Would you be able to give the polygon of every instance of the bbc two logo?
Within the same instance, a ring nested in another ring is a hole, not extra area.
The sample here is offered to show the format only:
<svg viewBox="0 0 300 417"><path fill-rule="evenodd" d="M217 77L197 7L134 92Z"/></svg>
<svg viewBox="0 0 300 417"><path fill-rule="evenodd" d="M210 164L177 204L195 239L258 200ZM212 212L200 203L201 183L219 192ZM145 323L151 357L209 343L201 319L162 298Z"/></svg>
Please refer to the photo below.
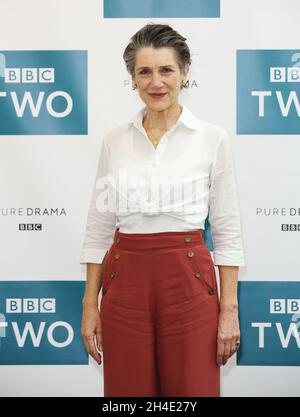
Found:
<svg viewBox="0 0 300 417"><path fill-rule="evenodd" d="M237 134L300 134L300 98L299 94L300 78L300 52L296 50L237 50Z"/></svg>
<svg viewBox="0 0 300 417"><path fill-rule="evenodd" d="M270 282L242 281L239 284L239 310L241 334L241 345L237 357L237 365L271 365L275 366L290 365L300 365L300 282L282 282L274 281Z"/></svg>
<svg viewBox="0 0 300 417"><path fill-rule="evenodd" d="M87 51L0 51L0 135L53 134L87 134Z"/></svg>
<svg viewBox="0 0 300 417"><path fill-rule="evenodd" d="M88 364L88 356L83 344L81 333L82 298L84 291L84 281L22 281L16 282L0 281L0 365L19 364Z"/></svg>
<svg viewBox="0 0 300 417"><path fill-rule="evenodd" d="M179 18L212 18L220 17L220 0L142 0L103 0L103 18L110 18L170 18L174 17Z"/></svg>

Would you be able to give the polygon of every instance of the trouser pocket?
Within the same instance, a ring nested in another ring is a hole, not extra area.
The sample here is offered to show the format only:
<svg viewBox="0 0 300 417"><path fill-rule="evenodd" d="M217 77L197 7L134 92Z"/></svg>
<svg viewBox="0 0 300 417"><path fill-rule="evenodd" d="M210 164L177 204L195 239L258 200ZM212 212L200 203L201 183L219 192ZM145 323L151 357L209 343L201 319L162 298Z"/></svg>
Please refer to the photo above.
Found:
<svg viewBox="0 0 300 417"><path fill-rule="evenodd" d="M108 251L106 260L104 265L103 276L102 295L106 295L114 281L118 279L119 279L120 271L120 261L121 255L120 250L116 249L114 245L112 245L109 251Z"/></svg>
<svg viewBox="0 0 300 417"><path fill-rule="evenodd" d="M204 290L210 295L217 295L217 290L216 275L213 262L209 251L207 246L201 245L199 246L191 247L186 250L187 261L191 275L194 279L198 280L199 284L203 286Z"/></svg>

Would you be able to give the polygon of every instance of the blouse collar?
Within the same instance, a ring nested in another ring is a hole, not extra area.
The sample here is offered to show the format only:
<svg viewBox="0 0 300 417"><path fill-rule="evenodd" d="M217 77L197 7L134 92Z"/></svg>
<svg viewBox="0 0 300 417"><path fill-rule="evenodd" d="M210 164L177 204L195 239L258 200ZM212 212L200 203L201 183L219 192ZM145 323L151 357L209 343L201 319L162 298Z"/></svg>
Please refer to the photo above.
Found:
<svg viewBox="0 0 300 417"><path fill-rule="evenodd" d="M195 116L185 105L181 104L179 105L182 107L182 111L175 125L173 125L172 129L176 127L177 125L182 124L189 128L193 130L199 129L203 124L203 121ZM144 114L146 111L146 106L142 107L137 113L135 113L126 126L126 129L133 125L139 129L140 130L144 129L142 123Z"/></svg>

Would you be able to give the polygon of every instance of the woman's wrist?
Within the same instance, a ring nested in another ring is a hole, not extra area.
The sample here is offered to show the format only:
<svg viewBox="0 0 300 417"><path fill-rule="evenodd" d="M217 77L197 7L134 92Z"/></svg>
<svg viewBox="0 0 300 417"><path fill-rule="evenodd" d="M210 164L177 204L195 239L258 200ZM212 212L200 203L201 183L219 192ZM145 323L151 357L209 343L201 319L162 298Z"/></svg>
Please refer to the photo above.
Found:
<svg viewBox="0 0 300 417"><path fill-rule="evenodd" d="M85 307L94 307L98 308L98 296L97 298L89 296L84 296L82 299L82 305Z"/></svg>
<svg viewBox="0 0 300 417"><path fill-rule="evenodd" d="M223 311L234 312L238 312L238 304L237 300L229 300L225 299L225 300L221 298L220 303L220 310Z"/></svg>

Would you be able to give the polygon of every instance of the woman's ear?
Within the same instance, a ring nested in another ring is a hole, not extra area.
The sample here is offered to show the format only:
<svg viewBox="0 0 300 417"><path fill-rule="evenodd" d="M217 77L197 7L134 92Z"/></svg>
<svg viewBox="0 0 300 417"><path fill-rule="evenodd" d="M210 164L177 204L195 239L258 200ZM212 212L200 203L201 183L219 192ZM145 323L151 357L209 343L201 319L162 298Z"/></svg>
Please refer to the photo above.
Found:
<svg viewBox="0 0 300 417"><path fill-rule="evenodd" d="M189 69L190 67L188 63L185 65L184 71L185 77L186 79L189 71Z"/></svg>

